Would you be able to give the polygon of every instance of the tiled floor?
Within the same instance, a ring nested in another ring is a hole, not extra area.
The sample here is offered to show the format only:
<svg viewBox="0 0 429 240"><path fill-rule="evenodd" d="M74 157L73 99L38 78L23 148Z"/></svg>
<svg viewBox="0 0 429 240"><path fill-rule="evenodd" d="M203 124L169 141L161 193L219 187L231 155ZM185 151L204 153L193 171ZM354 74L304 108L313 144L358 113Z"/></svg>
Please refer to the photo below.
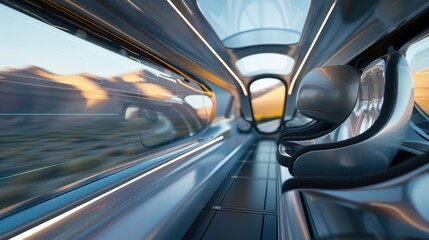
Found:
<svg viewBox="0 0 429 240"><path fill-rule="evenodd" d="M278 198L275 166L276 162L275 157L275 142L272 140L261 140L252 145L233 169L227 178L218 189L187 233L184 239L273 239L277 239L277 200Z"/></svg>

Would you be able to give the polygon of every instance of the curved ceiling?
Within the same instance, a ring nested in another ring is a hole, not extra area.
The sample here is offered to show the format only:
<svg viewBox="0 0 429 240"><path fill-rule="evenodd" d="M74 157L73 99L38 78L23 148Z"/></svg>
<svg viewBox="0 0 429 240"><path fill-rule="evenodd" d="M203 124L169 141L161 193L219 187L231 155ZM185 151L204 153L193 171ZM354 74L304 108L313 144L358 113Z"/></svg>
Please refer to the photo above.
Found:
<svg viewBox="0 0 429 240"><path fill-rule="evenodd" d="M238 0L234 1L222 0L198 0L197 3L201 11L220 39L227 48L237 48L265 44L293 44L298 42L301 36L310 6L311 0Z"/></svg>
<svg viewBox="0 0 429 240"><path fill-rule="evenodd" d="M122 50L137 58L145 57L171 66L201 81L213 83L234 94L241 97L241 109L245 118L252 119L248 99L240 91L240 83L246 85L259 76L247 77L240 75L239 84L234 73L240 74L236 64L237 60L254 54L265 53L276 53L286 55L294 59L295 63L288 75L273 75L286 83L291 98L288 102L286 113L294 111L294 98L297 88L290 87L296 82L297 87L302 77L313 68L326 65L346 64L381 39L396 29L404 26L417 17L421 18L421 14L429 11L429 2L422 0L376 0L372 1L350 0L311 0L306 21L298 21L301 26L297 31L302 33L298 43L277 45L274 36L255 35L263 40L248 40L260 45L237 48L227 48L222 41L238 33L239 39L241 34L252 34L256 32L271 31L278 32L282 29L292 29L291 25L269 25L270 20L264 23L263 19L278 19L273 15L256 14L250 17L241 16L248 21L259 21L251 27L240 28L236 21L240 18L241 6L255 2L255 5L265 3L281 4L276 11L293 15L297 11L287 5L301 2L290 0L213 0L216 8L225 9L215 16L224 28L230 25L230 30L224 30L222 37L209 25L200 4L208 0L165 0L161 1L145 0L111 1L94 0L93 1L75 0L68 1L41 1L29 3L22 1L5 1L16 8L23 4L30 6L40 11L43 22L51 15L61 16L69 25L88 30L87 35L99 41L103 40L103 34L109 34L110 38L102 43L109 47L115 43L126 44ZM66 30L74 35L74 27ZM268 38L272 38L272 44L266 44ZM380 49L380 54L385 53L387 49ZM393 7L399 11L392 11ZM295 17L288 17L294 21ZM261 8L262 12L267 11Z"/></svg>

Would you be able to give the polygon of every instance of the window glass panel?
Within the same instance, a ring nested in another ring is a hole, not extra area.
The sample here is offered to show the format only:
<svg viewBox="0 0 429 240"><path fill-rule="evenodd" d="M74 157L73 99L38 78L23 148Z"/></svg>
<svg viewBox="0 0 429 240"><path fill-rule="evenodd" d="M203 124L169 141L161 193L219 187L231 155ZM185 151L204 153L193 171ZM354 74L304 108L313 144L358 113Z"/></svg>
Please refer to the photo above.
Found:
<svg viewBox="0 0 429 240"><path fill-rule="evenodd" d="M160 95L162 96L166 96L168 98L177 97L178 95L178 88L176 79L172 77L163 75L158 75L158 81L161 87Z"/></svg>
<svg viewBox="0 0 429 240"><path fill-rule="evenodd" d="M426 114L429 113L429 36L409 46L407 51L406 56L410 66L411 72L414 82L414 97L415 101L419 108L425 112Z"/></svg>
<svg viewBox="0 0 429 240"><path fill-rule="evenodd" d="M239 59L236 63L237 68L239 69L242 75L247 77L265 73L270 74L274 74L285 75L289 74L294 64L294 60L288 56L280 54L270 53L261 53L252 55Z"/></svg>
<svg viewBox="0 0 429 240"><path fill-rule="evenodd" d="M299 41L311 3L311 0L238 0L234 1L224 0L197 0L199 7L205 17L226 47L235 48L263 44L293 44Z"/></svg>
<svg viewBox="0 0 429 240"><path fill-rule="evenodd" d="M281 80L273 78L265 78L254 81L250 86L250 95L253 115L256 126L259 131L266 133L271 133L276 131L279 129L283 115L285 105L286 89L285 85Z"/></svg>
<svg viewBox="0 0 429 240"><path fill-rule="evenodd" d="M207 91L203 91L199 85L194 82L185 80L183 81L178 81L180 88L180 94L181 94L180 98L184 100L184 103L189 105L196 113L201 119L209 124L213 120L215 112L214 105L215 102L218 103L215 98L215 94Z"/></svg>
<svg viewBox="0 0 429 240"><path fill-rule="evenodd" d="M99 176L104 172L145 156L149 147L167 143L197 134L206 128L210 120L203 110L216 104L210 102L211 98L202 97L203 105L185 102L186 95L194 95L204 96L212 94L203 90L197 82L188 81L194 87L179 93L179 81L185 80L170 71L150 63L140 63L124 56L112 52L0 4L0 183L0 218L15 208L31 203L38 198L70 189Z"/></svg>
<svg viewBox="0 0 429 240"><path fill-rule="evenodd" d="M429 37L425 37L409 46L406 53L406 58L410 66L411 73L414 81L414 95L415 105L411 119L413 124L411 126L423 136L429 139L429 121L428 117L429 111Z"/></svg>

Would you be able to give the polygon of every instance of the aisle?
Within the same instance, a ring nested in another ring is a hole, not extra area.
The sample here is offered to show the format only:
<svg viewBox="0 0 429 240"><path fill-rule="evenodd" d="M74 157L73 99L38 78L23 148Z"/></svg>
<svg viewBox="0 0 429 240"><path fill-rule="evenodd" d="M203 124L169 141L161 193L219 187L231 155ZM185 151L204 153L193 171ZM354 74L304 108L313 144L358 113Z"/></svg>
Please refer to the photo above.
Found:
<svg viewBox="0 0 429 240"><path fill-rule="evenodd" d="M221 185L190 228L184 239L273 239L277 239L277 201L278 197L277 184L275 150L275 141L271 140L261 140L252 144Z"/></svg>

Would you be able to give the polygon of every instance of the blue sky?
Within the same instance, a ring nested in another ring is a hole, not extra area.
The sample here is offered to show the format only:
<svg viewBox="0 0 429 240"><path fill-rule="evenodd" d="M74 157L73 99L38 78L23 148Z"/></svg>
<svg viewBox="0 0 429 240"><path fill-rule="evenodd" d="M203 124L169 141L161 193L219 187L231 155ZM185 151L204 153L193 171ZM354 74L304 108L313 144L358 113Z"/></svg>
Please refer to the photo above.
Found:
<svg viewBox="0 0 429 240"><path fill-rule="evenodd" d="M0 4L0 70L10 68L22 68L33 65L57 74L64 75L73 75L83 73L87 73L102 77L111 77L143 69L148 69L148 67L125 57L102 48L77 37L67 33L19 12Z"/></svg>

